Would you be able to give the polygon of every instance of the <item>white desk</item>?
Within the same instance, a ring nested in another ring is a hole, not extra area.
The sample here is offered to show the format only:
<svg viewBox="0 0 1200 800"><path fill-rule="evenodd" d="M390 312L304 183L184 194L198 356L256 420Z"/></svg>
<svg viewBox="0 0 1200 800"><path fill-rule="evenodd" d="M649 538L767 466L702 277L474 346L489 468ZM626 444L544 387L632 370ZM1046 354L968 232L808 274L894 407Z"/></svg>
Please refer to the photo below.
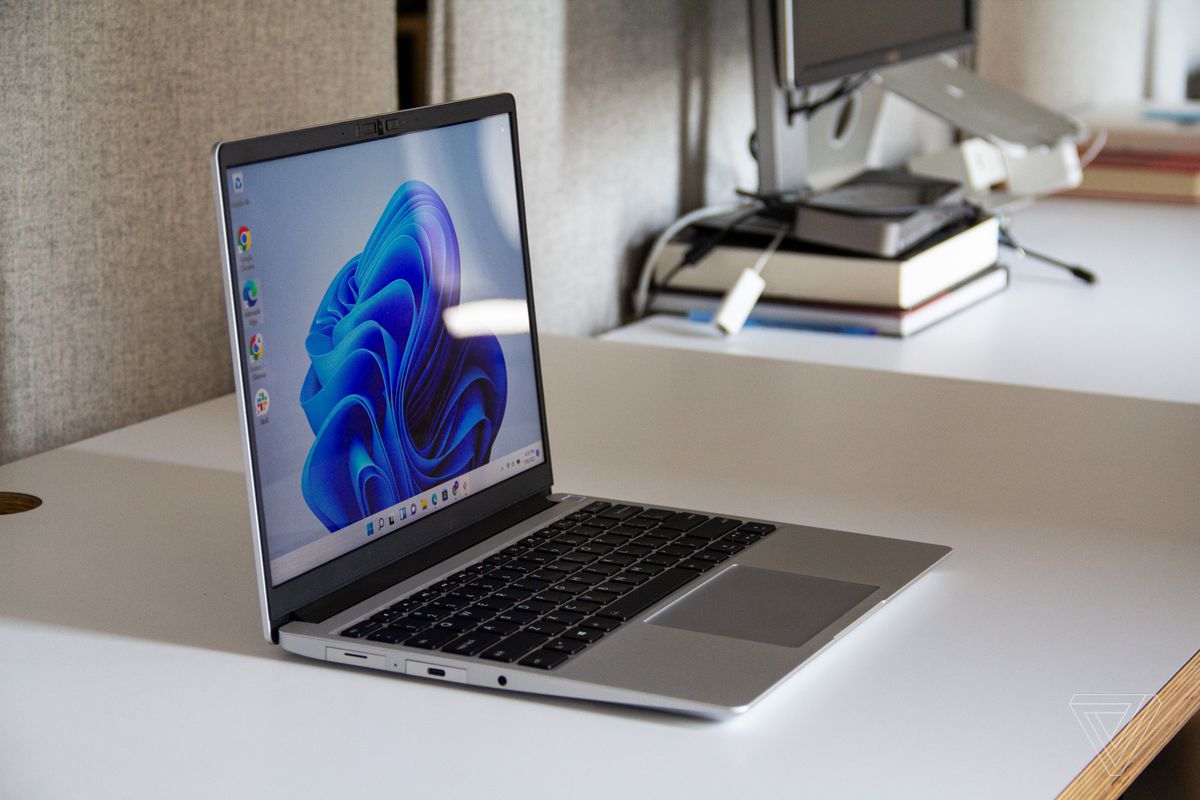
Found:
<svg viewBox="0 0 1200 800"><path fill-rule="evenodd" d="M1013 271L1010 290L906 340L751 327L729 340L710 327L676 317L656 316L605 334L607 340L886 370L897 372L1196 403L1200 399L1200 207L1072 199L1046 199L1016 215L1012 230L1022 244L1069 261L1081 262L1099 274L1101 283L1090 288L1059 269L1004 254Z"/></svg>
<svg viewBox="0 0 1200 800"><path fill-rule="evenodd" d="M260 639L233 399L226 398L0 468L0 489L40 494L46 505L0 523L0 796L25 798L163 797L524 796L532 792L577 797L1054 797L1097 755L1068 707L1075 693L1153 693L1200 649L1196 591L1200 562L1200 407L578 340L545 337L546 391L559 488L941 542L956 548L950 557L742 718L721 724L588 704L503 695L321 664L287 655Z"/></svg>

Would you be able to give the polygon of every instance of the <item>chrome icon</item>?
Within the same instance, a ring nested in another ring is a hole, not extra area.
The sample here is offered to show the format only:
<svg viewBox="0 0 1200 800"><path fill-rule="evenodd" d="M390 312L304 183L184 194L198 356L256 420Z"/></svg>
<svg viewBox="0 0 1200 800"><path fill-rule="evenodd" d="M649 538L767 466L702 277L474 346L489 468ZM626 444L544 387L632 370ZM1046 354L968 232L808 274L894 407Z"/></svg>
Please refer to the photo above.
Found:
<svg viewBox="0 0 1200 800"><path fill-rule="evenodd" d="M245 226L241 226L237 232L236 241L238 249L242 252L246 252L251 248L252 240L250 229Z"/></svg>
<svg viewBox="0 0 1200 800"><path fill-rule="evenodd" d="M257 333L251 336L248 346L248 354L252 362L261 362L264 356L264 346L262 334Z"/></svg>

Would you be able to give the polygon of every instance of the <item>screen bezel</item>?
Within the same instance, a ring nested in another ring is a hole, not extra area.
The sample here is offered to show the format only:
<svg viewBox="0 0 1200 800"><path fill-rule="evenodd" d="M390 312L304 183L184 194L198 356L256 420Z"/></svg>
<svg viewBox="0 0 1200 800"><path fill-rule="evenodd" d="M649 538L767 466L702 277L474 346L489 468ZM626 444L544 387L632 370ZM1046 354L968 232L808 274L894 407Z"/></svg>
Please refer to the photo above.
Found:
<svg viewBox="0 0 1200 800"><path fill-rule="evenodd" d="M454 534L528 498L548 494L553 483L551 453L545 411L528 242L515 106L513 95L501 94L218 144L214 153L215 182L219 193L227 304L234 335L230 342L239 376L238 386L248 467L248 482L259 561L260 592L265 602L264 612L272 640L277 640L277 631L298 610L381 569L394 569L406 559L427 567L422 555L435 546L447 557L476 543L465 537L461 548L454 548ZM253 458L255 439L253 402L249 392L249 364L241 343L246 337L238 306L235 244L229 230L230 210L226 175L231 168L469 122L503 114L509 117L516 183L518 214L539 419L544 462L447 507L398 531L348 552L276 586L272 586L269 551L257 460ZM425 543L413 550L414 539Z"/></svg>
<svg viewBox="0 0 1200 800"><path fill-rule="evenodd" d="M799 41L803 19L803 0L779 0L775 22L780 26L779 42L786 43L785 49L790 55L790 59L781 53L781 64L786 72L780 79L785 87L800 88L900 63L924 56L975 44L975 18L972 0L963 0L964 14L964 29L951 33L903 43L893 47L884 48L812 64L802 64L800 60ZM790 20L790 30L783 29Z"/></svg>

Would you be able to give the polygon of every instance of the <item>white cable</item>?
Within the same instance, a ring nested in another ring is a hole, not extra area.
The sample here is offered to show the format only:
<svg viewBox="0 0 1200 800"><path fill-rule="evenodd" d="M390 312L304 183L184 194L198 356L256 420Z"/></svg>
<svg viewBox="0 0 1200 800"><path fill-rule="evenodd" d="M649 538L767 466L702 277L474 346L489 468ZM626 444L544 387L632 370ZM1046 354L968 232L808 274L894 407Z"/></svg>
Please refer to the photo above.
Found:
<svg viewBox="0 0 1200 800"><path fill-rule="evenodd" d="M758 202L741 202L730 204L711 206L694 210L682 216L664 230L656 239L643 262L633 300L633 310L635 319L645 315L649 300L649 291L653 276L654 269L666 245L681 231L691 225L702 220L751 209L762 205Z"/></svg>
<svg viewBox="0 0 1200 800"><path fill-rule="evenodd" d="M1086 151L1080 155L1080 167L1087 167L1100 153L1107 141L1107 131L1102 129L1095 132L1091 141Z"/></svg>
<svg viewBox="0 0 1200 800"><path fill-rule="evenodd" d="M783 225L771 242L762 252L752 267L744 269L733 286L725 295L714 317L715 326L727 336L735 336L744 326L765 289L765 280L761 277L761 273L766 264L778 248L790 230L791 225Z"/></svg>

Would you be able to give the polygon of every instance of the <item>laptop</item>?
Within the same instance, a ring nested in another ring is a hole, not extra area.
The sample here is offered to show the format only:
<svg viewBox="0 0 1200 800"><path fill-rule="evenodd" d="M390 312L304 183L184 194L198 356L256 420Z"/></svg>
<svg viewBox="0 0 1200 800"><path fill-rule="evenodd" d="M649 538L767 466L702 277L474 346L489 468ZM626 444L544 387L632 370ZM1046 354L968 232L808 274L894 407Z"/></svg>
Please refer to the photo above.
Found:
<svg viewBox="0 0 1200 800"><path fill-rule="evenodd" d="M231 344L240 410L263 633L268 640L304 657L446 683L639 706L712 718L738 715L945 556L950 548L631 500L556 492L542 386L513 97L498 95L219 144L213 158Z"/></svg>

